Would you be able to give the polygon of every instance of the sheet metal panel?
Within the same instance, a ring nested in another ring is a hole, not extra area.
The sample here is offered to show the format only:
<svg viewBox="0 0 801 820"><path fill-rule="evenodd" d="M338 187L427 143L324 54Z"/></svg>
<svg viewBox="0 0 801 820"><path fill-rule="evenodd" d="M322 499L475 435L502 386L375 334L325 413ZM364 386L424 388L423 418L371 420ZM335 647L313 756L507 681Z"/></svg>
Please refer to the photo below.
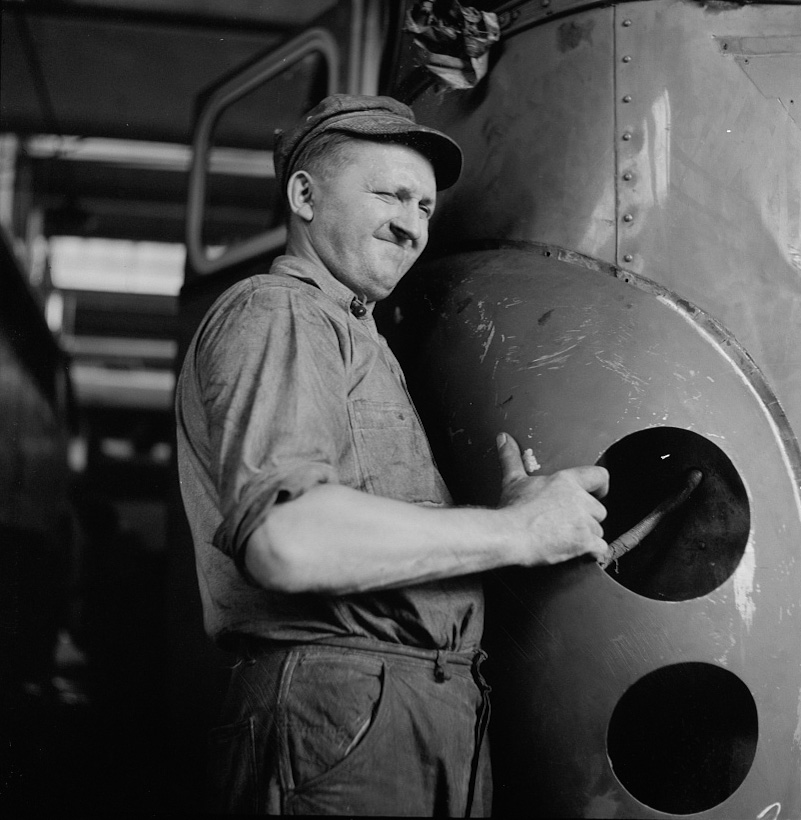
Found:
<svg viewBox="0 0 801 820"><path fill-rule="evenodd" d="M496 572L489 581L488 644L494 653L496 780L500 813L571 817L794 817L801 812L801 671L798 590L801 586L801 455L801 128L801 6L649 0L603 7L560 3L559 13L525 13L547 3L507 4L520 12L492 56L489 75L470 92L422 91L413 103L419 119L454 135L466 152L466 174L440 201L427 257L399 292L391 329L445 473L460 502L494 504L499 490L494 435L504 428L533 450L544 472L581 463L605 462L613 473L606 535L610 541L650 497L646 487L671 459L704 465L703 490L662 530L607 573L585 561L545 570Z"/></svg>
<svg viewBox="0 0 801 820"><path fill-rule="evenodd" d="M588 559L548 568L506 570L489 574L486 647L492 660L488 673L494 689L493 743L499 816L564 817L796 817L801 809L801 660L799 656L801 567L801 452L767 383L748 355L712 317L652 281L558 248L535 245L452 255L427 266L399 295L398 329L408 323L416 335L403 354L444 474L460 502L493 506L501 485L494 436L505 429L534 454L544 474L579 464L603 463L612 475L604 537L611 541L650 511L682 473L697 467L705 476L692 498L637 548L605 572Z"/></svg>
<svg viewBox="0 0 801 820"><path fill-rule="evenodd" d="M474 90L462 92L425 91L413 104L421 121L438 126L458 139L466 151L466 172L458 186L442 195L430 255L498 239L549 242L644 274L707 310L727 327L763 369L797 432L801 429L801 89L801 5L700 4L686 0L649 0L601 8L584 8L512 31L493 52L490 73ZM530 5L521 4L518 24Z"/></svg>
<svg viewBox="0 0 801 820"><path fill-rule="evenodd" d="M801 430L801 6L737 6L661 1L623 4L615 8L615 94L618 197L618 247L615 262L658 281L716 316L750 352L767 376L789 416L797 436Z"/></svg>

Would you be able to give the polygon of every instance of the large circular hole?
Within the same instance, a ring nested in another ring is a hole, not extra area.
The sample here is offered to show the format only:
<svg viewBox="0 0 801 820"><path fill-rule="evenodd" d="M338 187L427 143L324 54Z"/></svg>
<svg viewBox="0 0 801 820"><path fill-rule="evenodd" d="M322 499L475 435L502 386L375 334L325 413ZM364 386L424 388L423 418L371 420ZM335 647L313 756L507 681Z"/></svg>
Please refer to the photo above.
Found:
<svg viewBox="0 0 801 820"><path fill-rule="evenodd" d="M645 676L626 691L613 712L608 728L607 751L615 775L631 795L650 808L672 814L689 814L706 810L720 804L736 791L747 775L755 754L758 732L757 710L750 691L738 677L725 669L705 663L682 663L661 668Z"/></svg>
<svg viewBox="0 0 801 820"><path fill-rule="evenodd" d="M603 536L611 543L622 537L631 541L630 531L665 501L679 496L693 470L701 471L700 482L684 501L661 518L654 528L618 560L606 567L608 574L628 589L654 600L682 601L709 593L731 576L743 555L750 531L750 511L745 487L731 461L719 447L701 435L678 428L663 427L638 431L613 444L598 462L610 471L610 492L604 500L607 510Z"/></svg>

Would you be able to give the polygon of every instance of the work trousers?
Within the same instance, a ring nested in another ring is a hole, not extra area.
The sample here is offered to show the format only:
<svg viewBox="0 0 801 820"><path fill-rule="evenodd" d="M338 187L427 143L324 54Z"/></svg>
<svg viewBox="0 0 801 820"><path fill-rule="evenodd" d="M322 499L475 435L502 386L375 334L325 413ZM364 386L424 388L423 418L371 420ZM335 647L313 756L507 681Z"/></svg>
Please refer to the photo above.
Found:
<svg viewBox="0 0 801 820"><path fill-rule="evenodd" d="M448 816L490 816L492 788L486 727L489 719L489 688L478 670L485 653L436 652L371 641L334 639L324 644L302 644L280 649L248 639L242 644L241 659L233 669L220 724L210 733L209 774L212 810L223 813Z"/></svg>

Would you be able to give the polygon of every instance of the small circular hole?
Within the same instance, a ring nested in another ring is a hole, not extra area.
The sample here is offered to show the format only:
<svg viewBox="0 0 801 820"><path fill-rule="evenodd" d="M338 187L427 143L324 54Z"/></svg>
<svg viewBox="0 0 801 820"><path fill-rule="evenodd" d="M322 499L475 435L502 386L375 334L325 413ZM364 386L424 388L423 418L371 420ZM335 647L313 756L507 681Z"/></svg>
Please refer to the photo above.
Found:
<svg viewBox="0 0 801 820"><path fill-rule="evenodd" d="M655 600L682 601L708 594L731 576L743 556L750 532L750 511L745 488L732 462L718 446L699 434L678 428L660 427L636 432L614 443L597 462L610 471L610 490L604 501L607 511L603 535L610 544L627 533L666 500L678 494L692 470L701 470L702 481L683 503L670 512L634 547L605 569L611 578L636 593Z"/></svg>
<svg viewBox="0 0 801 820"><path fill-rule="evenodd" d="M758 718L756 706L748 687L733 673L714 665L702 663L681 663L660 668L640 679L626 691L614 709L607 732L607 752L615 775L632 796L650 808L667 813L683 815L708 810L729 798L743 782L753 762L758 738Z"/></svg>

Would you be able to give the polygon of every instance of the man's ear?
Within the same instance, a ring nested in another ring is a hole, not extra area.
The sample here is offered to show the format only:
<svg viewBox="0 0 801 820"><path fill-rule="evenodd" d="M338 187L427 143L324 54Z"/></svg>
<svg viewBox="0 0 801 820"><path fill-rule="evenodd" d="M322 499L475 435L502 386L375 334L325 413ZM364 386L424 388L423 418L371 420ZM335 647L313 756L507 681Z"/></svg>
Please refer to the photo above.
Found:
<svg viewBox="0 0 801 820"><path fill-rule="evenodd" d="M306 171L298 170L292 174L287 184L287 198L290 210L306 222L310 222L313 217L314 208L312 191L313 185L312 179Z"/></svg>

